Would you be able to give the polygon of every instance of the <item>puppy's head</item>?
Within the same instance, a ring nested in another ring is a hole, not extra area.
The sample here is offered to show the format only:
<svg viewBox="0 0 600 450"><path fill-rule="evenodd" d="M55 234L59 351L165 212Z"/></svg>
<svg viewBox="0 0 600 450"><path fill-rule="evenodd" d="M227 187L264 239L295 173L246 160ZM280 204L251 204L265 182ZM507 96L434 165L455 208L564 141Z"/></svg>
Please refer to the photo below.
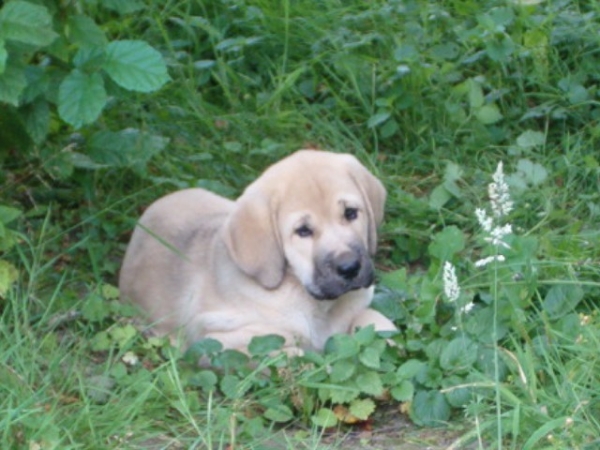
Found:
<svg viewBox="0 0 600 450"><path fill-rule="evenodd" d="M262 176L249 186L237 202L237 207L225 226L225 241L232 258L241 270L269 289L277 288L288 273L295 277L315 299L335 299L349 291L370 286L374 278L373 264L370 257L376 250L376 229L382 220L386 192L381 183L351 155L309 150L302 150L271 166Z"/></svg>

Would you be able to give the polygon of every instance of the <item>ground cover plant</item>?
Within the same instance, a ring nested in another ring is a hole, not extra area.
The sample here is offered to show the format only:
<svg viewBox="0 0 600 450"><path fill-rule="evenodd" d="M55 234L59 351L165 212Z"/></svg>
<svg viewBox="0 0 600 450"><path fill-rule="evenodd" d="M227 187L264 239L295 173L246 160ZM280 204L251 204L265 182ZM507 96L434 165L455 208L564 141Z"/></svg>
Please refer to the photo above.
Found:
<svg viewBox="0 0 600 450"><path fill-rule="evenodd" d="M428 448L593 449L600 445L600 317L600 182L598 81L599 77L600 1L393 0L372 2L229 0L221 2L140 0L68 2L13 0L0 6L0 437L3 448L199 448L222 449ZM118 301L116 277L124 246L141 210L156 197L177 188L202 186L233 197L269 163L304 145L354 153L381 178L388 190L386 220L380 236L376 306L397 322L399 334L381 337L369 329L331 340L325 352L290 360L271 352L282 344L277 336L255 338L248 355L222 350L218 341L200 341L183 354L162 339L146 335L135 311ZM202 355L211 359L215 369L199 369L194 362Z"/></svg>

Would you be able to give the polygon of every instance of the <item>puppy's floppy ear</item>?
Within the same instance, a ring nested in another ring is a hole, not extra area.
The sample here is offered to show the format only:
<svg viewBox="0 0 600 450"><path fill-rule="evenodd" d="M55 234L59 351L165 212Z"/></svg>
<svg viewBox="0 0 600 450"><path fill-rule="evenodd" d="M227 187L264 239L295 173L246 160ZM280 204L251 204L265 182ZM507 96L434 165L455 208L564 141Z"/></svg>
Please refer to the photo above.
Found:
<svg viewBox="0 0 600 450"><path fill-rule="evenodd" d="M257 192L246 192L237 200L235 209L225 224L224 233L224 241L231 257L237 266L247 275L255 279L263 286L268 289L273 289L279 286L283 279L285 272L285 260L280 240L275 214L268 196Z"/></svg>
<svg viewBox="0 0 600 450"><path fill-rule="evenodd" d="M368 220L368 247L371 254L375 253L377 245L377 229L383 220L385 202L386 198L386 191L382 183L365 168L355 157L351 157L348 169L351 177L361 193L366 205Z"/></svg>

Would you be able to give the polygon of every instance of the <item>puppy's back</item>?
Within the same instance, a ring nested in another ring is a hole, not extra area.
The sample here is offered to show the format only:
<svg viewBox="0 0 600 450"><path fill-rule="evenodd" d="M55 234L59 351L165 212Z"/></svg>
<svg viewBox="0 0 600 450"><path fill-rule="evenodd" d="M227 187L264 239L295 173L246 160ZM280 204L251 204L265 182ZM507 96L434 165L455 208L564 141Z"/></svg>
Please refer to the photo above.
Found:
<svg viewBox="0 0 600 450"><path fill-rule="evenodd" d="M122 299L133 301L141 306L147 311L157 330L163 335L174 330L178 320L176 302L187 294L182 290L190 286L193 274L191 268L200 261L204 261L213 238L234 207L234 202L202 189L187 189L164 196L151 204L141 217L133 233L122 264L119 279L119 286Z"/></svg>

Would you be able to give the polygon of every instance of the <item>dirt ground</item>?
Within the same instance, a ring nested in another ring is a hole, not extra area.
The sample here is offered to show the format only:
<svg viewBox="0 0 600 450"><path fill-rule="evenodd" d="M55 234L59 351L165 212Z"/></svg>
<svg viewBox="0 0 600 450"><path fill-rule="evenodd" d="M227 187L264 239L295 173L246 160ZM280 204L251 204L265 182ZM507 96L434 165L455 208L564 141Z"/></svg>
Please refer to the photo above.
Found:
<svg viewBox="0 0 600 450"><path fill-rule="evenodd" d="M410 421L406 415L400 412L397 405L388 405L390 406L379 407L368 429L356 430L350 429L345 435L342 431L326 434L323 439L324 444L328 443L333 444L337 442L344 449L371 450L474 450L479 448L475 438L466 440L462 438L472 431L471 427L463 423L436 428L419 427Z"/></svg>

